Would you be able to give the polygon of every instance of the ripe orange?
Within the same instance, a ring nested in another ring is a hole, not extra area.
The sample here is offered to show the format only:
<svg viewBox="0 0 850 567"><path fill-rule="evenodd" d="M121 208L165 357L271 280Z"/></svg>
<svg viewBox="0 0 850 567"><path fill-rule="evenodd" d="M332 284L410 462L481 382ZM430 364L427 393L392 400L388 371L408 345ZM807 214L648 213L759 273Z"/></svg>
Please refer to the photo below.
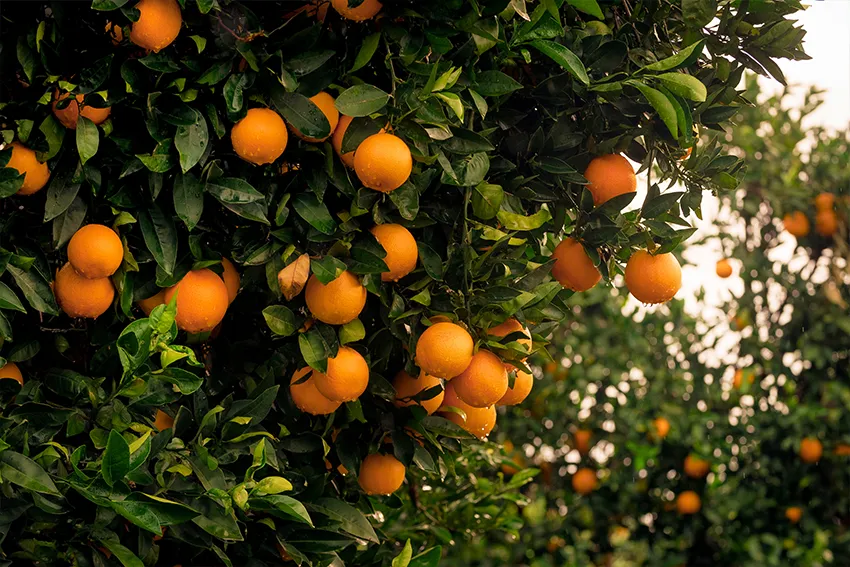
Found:
<svg viewBox="0 0 850 567"><path fill-rule="evenodd" d="M17 365L13 362L8 362L2 367L0 367L0 379L12 379L17 381L23 387L24 382L22 374L20 370Z"/></svg>
<svg viewBox="0 0 850 567"><path fill-rule="evenodd" d="M492 327L487 331L489 335L502 338L515 333L521 333L527 337L515 340L520 344L524 346L527 354L531 354L532 345L531 332L515 318L511 318L496 326Z"/></svg>
<svg viewBox="0 0 850 567"><path fill-rule="evenodd" d="M652 255L645 250L639 250L633 253L627 264L625 271L625 280L627 288L634 297L643 303L650 304L662 303L671 300L681 287L682 279L681 267L675 256L671 253Z"/></svg>
<svg viewBox="0 0 850 567"><path fill-rule="evenodd" d="M438 322L427 328L419 338L416 347L416 362L426 374L450 380L463 372L472 361L474 344L471 336L464 328L454 323L446 322Z"/></svg>
<svg viewBox="0 0 850 567"><path fill-rule="evenodd" d="M175 320L179 329L192 333L202 333L210 331L220 323L224 317L229 304L227 288L222 279L211 270L205 268L188 272L177 285L167 289L164 298L165 303L170 302L176 291L177 295L177 311Z"/></svg>
<svg viewBox="0 0 850 567"><path fill-rule="evenodd" d="M295 136L307 142L316 143L321 142L329 138L334 132L338 124L340 116L339 112L335 106L335 99L329 94L325 92L321 92L309 99L312 102L320 109L330 124L329 135L322 138L313 138L305 136L293 126L292 130Z"/></svg>
<svg viewBox="0 0 850 567"><path fill-rule="evenodd" d="M733 379L733 385L735 389L740 389L742 386L744 381L745 373L744 369L738 368L735 372ZM755 374L751 371L747 371L747 380L749 384L753 384L755 380Z"/></svg>
<svg viewBox="0 0 850 567"><path fill-rule="evenodd" d="M406 182L412 172L412 156L410 150L403 140L392 134L384 133L379 133L368 137L360 144L355 153L354 162L355 173L364 186L385 193L392 192Z"/></svg>
<svg viewBox="0 0 850 567"><path fill-rule="evenodd" d="M107 277L95 279L87 279L76 272L70 263L66 263L56 274L54 285L54 292L59 305L65 313L72 317L96 318L108 310L114 300L114 288L111 280Z"/></svg>
<svg viewBox="0 0 850 567"><path fill-rule="evenodd" d="M594 158L584 172L584 176L589 182L588 188L593 196L594 204L598 206L617 196L636 191L637 182L634 170L630 162L624 157L618 154L609 154Z"/></svg>
<svg viewBox="0 0 850 567"><path fill-rule="evenodd" d="M381 273L381 281L394 282L406 276L415 269L418 259L418 250L417 243L410 231L401 225L388 223L374 226L371 232L386 252L386 257L383 259L390 271Z"/></svg>
<svg viewBox="0 0 850 567"><path fill-rule="evenodd" d="M601 279L601 274L587 254L583 246L577 241L571 238L565 238L555 249L552 255L555 260L552 269L552 276L565 288L580 292L586 291L594 287Z"/></svg>
<svg viewBox="0 0 850 567"><path fill-rule="evenodd" d="M166 429L172 428L174 423L174 418L160 409L158 409L155 415L154 428L158 431L162 431Z"/></svg>
<svg viewBox="0 0 850 567"><path fill-rule="evenodd" d="M698 494L693 491L684 491L676 498L676 508L680 515L692 515L697 513L701 508L701 500Z"/></svg>
<svg viewBox="0 0 850 567"><path fill-rule="evenodd" d="M316 319L328 324L337 325L343 325L357 318L365 306L367 295L366 289L355 275L348 271L344 271L340 276L326 285L321 282L313 274L308 280L305 291L305 298L307 306Z"/></svg>
<svg viewBox="0 0 850 567"><path fill-rule="evenodd" d="M363 491L369 495L390 495L401 487L404 481L406 469L404 465L392 455L376 453L367 456L361 463L358 476L358 483Z"/></svg>
<svg viewBox="0 0 850 567"><path fill-rule="evenodd" d="M15 169L21 174L25 175L22 186L16 194L23 195L30 195L42 189L47 183L50 177L50 172L46 163L37 161L36 153L19 142L14 142L9 145L12 149L12 154L9 161L5 167Z"/></svg>
<svg viewBox="0 0 850 567"><path fill-rule="evenodd" d="M785 515L788 520L793 524L795 524L799 522L802 516L803 510L799 507L790 507L786 509Z"/></svg>
<svg viewBox="0 0 850 567"><path fill-rule="evenodd" d="M332 7L344 18L355 21L364 21L373 18L381 9L383 4L378 0L364 0L359 6L352 8L348 8L348 0L332 0Z"/></svg>
<svg viewBox="0 0 850 567"><path fill-rule="evenodd" d="M516 373L513 387L509 387L504 395L498 400L497 405L502 406L517 405L523 402L531 392L534 380L533 375L528 373L509 364L505 364L505 368L508 373L515 371Z"/></svg>
<svg viewBox="0 0 850 567"><path fill-rule="evenodd" d="M78 117L81 115L98 125L102 124L109 117L111 112L111 108L96 108L85 104L81 113L79 109L80 105L84 103L84 95L78 94L65 108L61 109L57 108L59 101L68 98L68 93L64 93L60 95L57 90L55 94L52 109L53 113L62 125L70 129L76 129Z"/></svg>
<svg viewBox="0 0 850 567"><path fill-rule="evenodd" d="M395 406L402 407L413 405L418 405L425 409L428 415L433 414L439 408L443 401L444 397L444 391L440 391L437 395L427 400L421 401L416 401L409 399L424 391L438 386L442 387L442 383L439 378L423 373L417 378L412 377L404 371L400 371L395 377L392 384L396 392Z"/></svg>
<svg viewBox="0 0 850 567"><path fill-rule="evenodd" d="M716 267L716 274L721 278L727 278L731 276L733 272L732 267L730 263L727 259L722 259L717 262Z"/></svg>
<svg viewBox="0 0 850 567"><path fill-rule="evenodd" d="M101 278L111 276L120 266L123 260L124 252L122 241L116 232L107 226L96 224L89 224L77 230L68 243L67 252L69 262L80 275L90 279Z"/></svg>
<svg viewBox="0 0 850 567"><path fill-rule="evenodd" d="M294 403L299 410L314 415L328 415L333 413L340 407L341 403L329 400L322 395L316 387L314 379L317 373L314 371L312 376L303 382L296 384L300 379L309 373L312 369L309 367L304 367L293 374L290 383L290 393Z"/></svg>
<svg viewBox="0 0 850 567"><path fill-rule="evenodd" d="M807 216L801 211L797 210L785 215L782 220L785 230L797 238L801 238L807 236L810 231L810 222Z"/></svg>
<svg viewBox="0 0 850 567"><path fill-rule="evenodd" d="M467 368L452 381L455 391L461 400L475 408L486 408L496 403L507 393L508 379L505 366L499 357L489 351L480 350L473 357Z"/></svg>
<svg viewBox="0 0 850 567"><path fill-rule="evenodd" d="M148 317L153 310L153 309L160 305L164 304L165 290L160 290L158 293L146 299L138 301L137 304L145 314Z"/></svg>
<svg viewBox="0 0 850 567"><path fill-rule="evenodd" d="M710 469L710 463L693 455L688 455L684 462L684 471L687 476L697 479L704 478L708 473Z"/></svg>
<svg viewBox="0 0 850 567"><path fill-rule="evenodd" d="M277 112L267 108L253 108L248 110L246 116L237 122L233 127L231 133L231 142L235 152L244 160L256 165L262 165L272 163L283 154L288 142L288 135L285 122Z"/></svg>
<svg viewBox="0 0 850 567"><path fill-rule="evenodd" d="M850 444L842 443L836 445L832 453L837 456L850 456Z"/></svg>
<svg viewBox="0 0 850 567"><path fill-rule="evenodd" d="M475 408L462 401L457 395L453 386L453 381L446 384L443 402L439 410L443 417L456 424L471 434L482 440L486 438L495 426L496 420L496 410L494 405L487 408ZM465 418L453 411L445 411L450 407L463 411Z"/></svg>
<svg viewBox="0 0 850 567"><path fill-rule="evenodd" d="M597 486L597 476L595 471L587 468L581 468L574 474L571 481L573 490L579 494L584 495L589 494L595 490Z"/></svg>
<svg viewBox="0 0 850 567"><path fill-rule="evenodd" d="M835 211L831 209L825 209L817 212L815 219L815 229L818 234L826 238L832 237L838 229L838 217Z"/></svg>
<svg viewBox="0 0 850 567"><path fill-rule="evenodd" d="M130 40L137 45L145 49L158 52L172 43L179 34L182 24L182 13L176 0L140 0L135 6L140 12L140 18L131 24Z"/></svg>
<svg viewBox="0 0 850 567"><path fill-rule="evenodd" d="M575 449L579 451L579 453L583 455L588 453L591 449L592 431L584 429L580 429L575 432L574 437Z"/></svg>
<svg viewBox="0 0 850 567"><path fill-rule="evenodd" d="M653 422L655 433L660 439L664 439L669 433L671 427L670 423L666 418L662 417L657 417Z"/></svg>
<svg viewBox="0 0 850 567"><path fill-rule="evenodd" d="M813 437L807 437L802 440L800 444L799 452L801 460L806 463L815 463L820 460L823 452L823 448L821 442L817 439Z"/></svg>
<svg viewBox="0 0 850 567"><path fill-rule="evenodd" d="M355 400L365 391L369 381L369 366L365 359L355 350L347 346L339 347L337 355L328 359L326 373L317 372L312 376L316 387L323 396L332 401L341 402L347 402Z"/></svg>
<svg viewBox="0 0 850 567"><path fill-rule="evenodd" d="M824 192L817 195L814 200L815 207L819 211L831 209L834 207L835 202L835 198L834 194L828 192Z"/></svg>
<svg viewBox="0 0 850 567"><path fill-rule="evenodd" d="M237 295L240 287L241 281L239 273L233 263L229 259L222 257L222 263L223 271L221 275L228 293L228 304L233 302Z"/></svg>
<svg viewBox="0 0 850 567"><path fill-rule="evenodd" d="M105 27L105 31L110 37L113 45L118 45L124 40L124 36L123 29L119 26L110 21L107 21Z"/></svg>

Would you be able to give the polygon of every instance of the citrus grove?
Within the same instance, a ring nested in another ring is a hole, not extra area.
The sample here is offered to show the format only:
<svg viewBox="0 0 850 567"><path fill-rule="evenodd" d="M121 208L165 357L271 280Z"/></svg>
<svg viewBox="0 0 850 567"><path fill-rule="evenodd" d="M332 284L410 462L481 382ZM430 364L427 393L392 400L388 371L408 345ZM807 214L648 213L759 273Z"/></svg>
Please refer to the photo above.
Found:
<svg viewBox="0 0 850 567"><path fill-rule="evenodd" d="M775 58L803 59L801 30L792 25L797 2L721 3L699 0L614 5L588 0L455 2L361 1L96 0L83 2L6 2L3 21L19 33L4 34L2 68L0 195L5 216L0 254L0 393L0 558L46 565L388 565L436 566L450 543L485 533L520 534L519 492L535 471L506 476L488 438L504 435L502 420L539 398L530 360L554 362L551 341L579 322L577 306L614 290L647 305L669 303L682 285L677 249L694 231L685 218L700 211L703 191L730 192L744 178L743 162L707 138L696 144L695 130L722 130L745 101L736 89L746 67L779 78ZM606 481L587 463L570 479L574 494L592 497ZM700 512L696 480L674 503L683 515ZM658 440L676 429L659 421L643 434ZM825 214L815 225L825 235L831 223Z"/></svg>

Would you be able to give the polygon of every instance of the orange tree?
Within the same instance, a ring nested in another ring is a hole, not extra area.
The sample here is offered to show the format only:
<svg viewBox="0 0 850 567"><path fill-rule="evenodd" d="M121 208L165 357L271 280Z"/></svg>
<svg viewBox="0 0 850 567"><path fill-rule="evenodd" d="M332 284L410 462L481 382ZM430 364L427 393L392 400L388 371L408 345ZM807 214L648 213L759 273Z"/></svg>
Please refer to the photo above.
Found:
<svg viewBox="0 0 850 567"><path fill-rule="evenodd" d="M778 76L774 58L805 58L791 16L798 2L719 3L707 0L605 3L588 0L430 2L425 6L402 1L232 2L221 0L95 0L91 3L4 2L4 25L2 69L2 274L0 324L4 362L0 443L2 556L45 564L276 564L435 564L441 553L433 544L475 532L436 513L453 498L481 531L519 526L514 507L502 507L524 480L463 485L463 477L485 475L496 461L486 447L471 441L493 430L499 403L519 403L528 392L527 355L547 356L547 338L571 315L570 296L621 273L639 300L662 303L677 292L681 273L671 251L694 232L681 217L698 210L703 189L732 189L742 173L740 161L709 142L694 148L694 125L721 129L742 100L736 88L745 66ZM664 178L683 182L684 191L664 191L650 183L640 207L621 213L634 200L637 177L623 153L645 169L657 164Z"/></svg>

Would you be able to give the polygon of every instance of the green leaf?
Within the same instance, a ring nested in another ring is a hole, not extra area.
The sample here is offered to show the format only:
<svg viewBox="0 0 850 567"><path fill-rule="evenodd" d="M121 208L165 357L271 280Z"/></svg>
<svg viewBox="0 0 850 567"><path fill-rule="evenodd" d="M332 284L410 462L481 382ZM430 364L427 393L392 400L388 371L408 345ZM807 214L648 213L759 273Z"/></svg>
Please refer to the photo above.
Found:
<svg viewBox="0 0 850 567"><path fill-rule="evenodd" d="M694 43L672 56L644 67L643 71L667 71L675 69L685 65L693 56L697 56L703 51L704 41L701 40Z"/></svg>
<svg viewBox="0 0 850 567"><path fill-rule="evenodd" d="M414 220L418 214L420 205L419 198L419 191L416 186L408 180L397 189L389 193L390 200L396 205L402 218L409 220Z"/></svg>
<svg viewBox="0 0 850 567"><path fill-rule="evenodd" d="M314 193L303 192L296 195L293 201L293 208L299 216L321 233L330 235L336 231L337 227L336 223L324 203L320 202Z"/></svg>
<svg viewBox="0 0 850 567"><path fill-rule="evenodd" d="M325 138L331 134L329 121L319 108L305 96L297 93L289 93L280 87L271 90L271 99L276 109L285 119L288 124L306 137L321 139Z"/></svg>
<svg viewBox="0 0 850 567"><path fill-rule="evenodd" d="M0 453L0 478L17 485L25 489L40 493L61 497L61 495L47 472L31 459L19 453L8 449Z"/></svg>
<svg viewBox="0 0 850 567"><path fill-rule="evenodd" d="M359 84L347 89L336 99L335 104L336 108L343 114L354 117L360 117L367 116L383 108L387 103L389 99L389 94L374 86L367 84Z"/></svg>
<svg viewBox="0 0 850 567"><path fill-rule="evenodd" d="M331 354L331 348L318 328L315 326L307 332L300 334L298 338L299 346L302 355L309 366L320 372L327 372L327 359Z"/></svg>
<svg viewBox="0 0 850 567"><path fill-rule="evenodd" d="M172 219L161 210L158 205L154 204L148 209L137 209L139 223L145 244L159 266L169 275L173 275L176 264L178 242L176 229Z"/></svg>
<svg viewBox="0 0 850 567"><path fill-rule="evenodd" d="M111 535L111 537L102 537L99 535L96 536L99 542L115 556L124 567L145 567L145 564L128 548L120 544L116 535L111 532L105 532Z"/></svg>
<svg viewBox="0 0 850 567"><path fill-rule="evenodd" d="M346 344L359 341L365 338L366 334L365 328L360 319L354 319L340 328L339 335L340 344Z"/></svg>
<svg viewBox="0 0 850 567"><path fill-rule="evenodd" d="M203 199L204 187L193 173L187 173L185 174L177 174L174 181L173 196L174 208L177 215L186 226L189 231L193 230L200 220L203 210L204 201Z"/></svg>
<svg viewBox="0 0 850 567"><path fill-rule="evenodd" d="M339 524L340 529L358 538L378 544L378 538L368 519L358 510L352 506L340 500L329 498L321 498L309 504L310 508Z"/></svg>
<svg viewBox="0 0 850 567"><path fill-rule="evenodd" d="M530 43L534 48L550 58L581 82L586 85L591 84L584 65L581 61L574 53L564 46L556 42L544 40L537 40Z"/></svg>
<svg viewBox="0 0 850 567"><path fill-rule="evenodd" d="M534 230L541 227L552 218L550 212L546 209L541 209L532 215L526 216L502 210L498 212L497 217L500 223L509 230L524 231Z"/></svg>
<svg viewBox="0 0 850 567"><path fill-rule="evenodd" d="M174 385L184 395L190 395L197 391L204 383L204 379L189 371L179 368L170 367L162 370L161 372L153 373L154 377Z"/></svg>
<svg viewBox="0 0 850 567"><path fill-rule="evenodd" d="M4 198L9 197L17 193L21 188L25 178L25 175L20 173L15 169L7 167L3 167L0 171L0 198Z"/></svg>
<svg viewBox="0 0 850 567"><path fill-rule="evenodd" d="M483 96L500 96L522 89L523 85L501 71L493 70L489 70L477 74L475 79L476 89L477 93Z"/></svg>
<svg viewBox="0 0 850 567"><path fill-rule="evenodd" d="M264 201L265 196L254 188L251 184L242 179L233 177L222 177L212 181L208 181L206 185L206 190L222 203L237 204L243 204Z"/></svg>
<svg viewBox="0 0 850 567"><path fill-rule="evenodd" d="M179 126L174 137L174 144L179 154L179 158L181 170L185 173L199 162L206 150L209 139L207 123L202 114L198 110L193 110L196 118L195 122L188 126Z"/></svg>
<svg viewBox="0 0 850 567"><path fill-rule="evenodd" d="M438 254L427 244L421 241L417 241L417 245L419 258L427 274L433 279L439 281L443 281L443 265L442 260Z"/></svg>
<svg viewBox="0 0 850 567"><path fill-rule="evenodd" d="M274 334L282 336L290 336L296 332L298 328L296 322L295 316L289 308L281 305L273 305L265 308L262 312L264 318L268 326Z"/></svg>
<svg viewBox="0 0 850 567"><path fill-rule="evenodd" d="M698 78L682 73L665 73L657 76L657 77L671 92L684 98L698 102L703 102L706 100L707 90L704 84Z"/></svg>
<svg viewBox="0 0 850 567"><path fill-rule="evenodd" d="M48 188L43 222L47 222L57 217L67 210L76 197L79 191L81 183L77 179L80 175L80 169L66 168L51 178Z"/></svg>
<svg viewBox="0 0 850 567"><path fill-rule="evenodd" d="M687 25L692 28L700 28L708 24L717 16L718 4L717 0L682 0L681 8L684 19Z"/></svg>
<svg viewBox="0 0 850 567"><path fill-rule="evenodd" d="M313 522L307 510L301 502L289 496L277 494L279 495L270 495L259 498L251 498L250 503L251 509L260 511L279 512L285 519L294 519L299 522L313 527Z"/></svg>
<svg viewBox="0 0 850 567"><path fill-rule="evenodd" d="M380 32L369 35L364 39L359 51L349 72L352 73L366 66L372 58L378 47L381 36Z"/></svg>
<svg viewBox="0 0 850 567"><path fill-rule="evenodd" d="M661 119L667 127L673 137L678 138L678 120L675 108L669 99L663 93L636 80L628 80L626 83L638 89L649 102L652 107L657 111Z"/></svg>
<svg viewBox="0 0 850 567"><path fill-rule="evenodd" d="M24 312L26 311L16 294L4 283L0 282L0 309L13 310Z"/></svg>
<svg viewBox="0 0 850 567"><path fill-rule="evenodd" d="M667 192L650 199L648 197L641 210L641 216L647 219L653 219L670 210L679 200L686 193L682 192Z"/></svg>
<svg viewBox="0 0 850 567"><path fill-rule="evenodd" d="M593 16L601 20L605 18L596 0L567 0L568 3L580 11Z"/></svg>
<svg viewBox="0 0 850 567"><path fill-rule="evenodd" d="M56 249L63 247L70 239L77 230L82 226L87 210L87 206L84 200L77 196L73 201L66 211L53 220L52 230L53 244Z"/></svg>
<svg viewBox="0 0 850 567"><path fill-rule="evenodd" d="M132 523L158 536L162 534L162 527L157 516L149 507L146 503L124 500L126 501L112 501L110 504L113 510Z"/></svg>
<svg viewBox="0 0 850 567"><path fill-rule="evenodd" d="M463 102L457 94L450 92L441 92L434 95L442 101L455 115L463 123L464 111Z"/></svg>
<svg viewBox="0 0 850 567"><path fill-rule="evenodd" d="M336 279L346 270L346 264L333 256L327 255L319 259L311 261L311 268L316 277L321 283L326 285Z"/></svg>
<svg viewBox="0 0 850 567"><path fill-rule="evenodd" d="M65 136L66 130L56 118L51 114L44 119L38 129L43 133L48 144L48 151L43 155L39 156L40 161L46 161L56 156L61 148Z"/></svg>
<svg viewBox="0 0 850 567"><path fill-rule="evenodd" d="M438 567L442 556L442 548L439 546L433 547L419 554L412 558L408 567Z"/></svg>
<svg viewBox="0 0 850 567"><path fill-rule="evenodd" d="M107 445L102 457L101 466L101 471L104 481L111 487L117 482L121 481L130 470L130 455L129 446L126 440L114 429L110 431Z"/></svg>
<svg viewBox="0 0 850 567"><path fill-rule="evenodd" d="M89 119L81 115L78 118L76 133L76 143L81 163L84 164L97 153L99 145L99 131L97 126Z"/></svg>
<svg viewBox="0 0 850 567"><path fill-rule="evenodd" d="M292 71L294 75L300 77L308 74L319 69L337 53L332 50L322 50L320 51L314 51L300 52L288 59L284 61L285 67Z"/></svg>
<svg viewBox="0 0 850 567"><path fill-rule="evenodd" d="M36 56L27 43L26 34L19 34L18 37L16 53L18 61L20 64L27 78L27 83L32 83L37 64Z"/></svg>
<svg viewBox="0 0 850 567"><path fill-rule="evenodd" d="M39 312L52 315L59 315L59 310L55 298L48 284L39 273L37 270L33 269L26 271L22 270L16 266L9 264L7 269L14 279L19 288L30 305Z"/></svg>
<svg viewBox="0 0 850 567"><path fill-rule="evenodd" d="M238 73L230 76L223 87L222 92L225 102L225 106L228 113L234 114L238 113L242 110L244 103L244 94L243 92L248 82L246 74Z"/></svg>
<svg viewBox="0 0 850 567"><path fill-rule="evenodd" d="M483 220L488 220L494 218L499 211L504 196L504 192L501 186L482 182L476 186L472 195L472 201L473 213L479 218Z"/></svg>
<svg viewBox="0 0 850 567"><path fill-rule="evenodd" d="M412 556L412 547L409 539L407 539L403 548L401 552L394 558L391 563L392 567L407 567L410 563Z"/></svg>

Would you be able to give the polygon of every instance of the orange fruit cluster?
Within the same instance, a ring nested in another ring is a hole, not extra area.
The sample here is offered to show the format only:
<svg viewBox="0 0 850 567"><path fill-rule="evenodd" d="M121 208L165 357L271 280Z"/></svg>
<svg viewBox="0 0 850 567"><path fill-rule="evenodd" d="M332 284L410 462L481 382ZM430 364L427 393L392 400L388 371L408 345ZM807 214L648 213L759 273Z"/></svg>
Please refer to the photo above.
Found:
<svg viewBox="0 0 850 567"><path fill-rule="evenodd" d="M67 247L68 262L57 272L53 288L57 301L64 312L73 317L96 318L108 310L114 299L115 290L110 278L118 269L123 261L124 251L123 243L117 233L109 227L98 224L90 224L80 228L71 238Z"/></svg>

